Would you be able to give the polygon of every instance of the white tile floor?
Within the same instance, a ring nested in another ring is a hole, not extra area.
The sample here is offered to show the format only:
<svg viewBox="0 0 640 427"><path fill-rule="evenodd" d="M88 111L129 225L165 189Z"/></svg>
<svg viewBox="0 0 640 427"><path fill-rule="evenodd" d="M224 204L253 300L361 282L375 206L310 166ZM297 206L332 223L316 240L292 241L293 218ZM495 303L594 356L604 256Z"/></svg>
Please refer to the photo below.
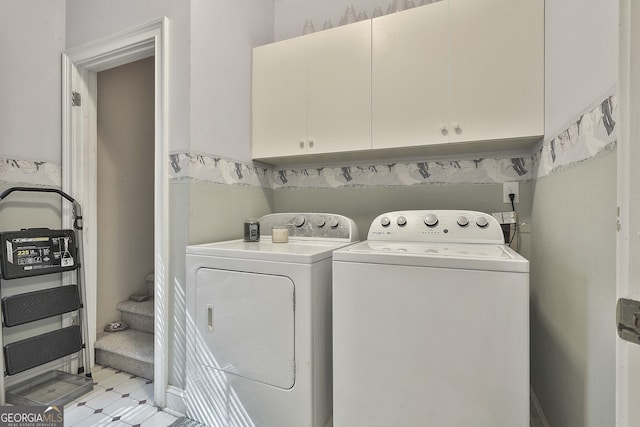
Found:
<svg viewBox="0 0 640 427"><path fill-rule="evenodd" d="M168 426L177 419L154 405L153 400L153 383L145 379L106 367L96 365L92 371L92 376L94 380L94 387L92 392L82 396L65 406L64 415L64 427L95 427L99 426L118 427L161 427Z"/></svg>

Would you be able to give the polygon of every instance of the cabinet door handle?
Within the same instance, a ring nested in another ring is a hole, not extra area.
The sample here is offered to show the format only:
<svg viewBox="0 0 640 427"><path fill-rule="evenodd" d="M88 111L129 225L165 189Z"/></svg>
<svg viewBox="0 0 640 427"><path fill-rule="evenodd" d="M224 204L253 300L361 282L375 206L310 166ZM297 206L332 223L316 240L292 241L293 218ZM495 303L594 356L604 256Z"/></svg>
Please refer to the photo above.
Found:
<svg viewBox="0 0 640 427"><path fill-rule="evenodd" d="M313 148L314 146L314 141L315 140L311 139L309 141L309 148Z"/></svg>
<svg viewBox="0 0 640 427"><path fill-rule="evenodd" d="M453 130L459 131L461 128L459 123L454 122L452 125L452 127L455 129Z"/></svg>
<svg viewBox="0 0 640 427"><path fill-rule="evenodd" d="M448 132L446 124L440 124L440 126L439 127L442 135L447 135Z"/></svg>
<svg viewBox="0 0 640 427"><path fill-rule="evenodd" d="M304 140L299 140L299 147L300 149L304 149L305 144Z"/></svg>

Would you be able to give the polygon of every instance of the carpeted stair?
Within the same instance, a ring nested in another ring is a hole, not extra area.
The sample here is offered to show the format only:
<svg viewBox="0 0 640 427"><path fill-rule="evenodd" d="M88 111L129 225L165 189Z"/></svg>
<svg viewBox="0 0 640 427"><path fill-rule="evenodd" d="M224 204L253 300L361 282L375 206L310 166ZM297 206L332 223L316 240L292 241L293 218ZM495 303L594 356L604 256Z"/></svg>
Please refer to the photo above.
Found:
<svg viewBox="0 0 640 427"><path fill-rule="evenodd" d="M128 325L129 329L117 332L102 332L98 334L95 346L95 362L101 365L111 367L146 379L153 380L154 361L154 306L153 299L142 302L137 302L129 300L119 303L117 307L121 314L121 320Z"/></svg>

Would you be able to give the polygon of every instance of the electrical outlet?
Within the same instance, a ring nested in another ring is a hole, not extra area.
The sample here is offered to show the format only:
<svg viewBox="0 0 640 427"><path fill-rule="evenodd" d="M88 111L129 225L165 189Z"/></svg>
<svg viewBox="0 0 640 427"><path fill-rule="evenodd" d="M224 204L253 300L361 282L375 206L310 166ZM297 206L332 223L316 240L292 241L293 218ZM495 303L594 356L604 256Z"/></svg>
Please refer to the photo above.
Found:
<svg viewBox="0 0 640 427"><path fill-rule="evenodd" d="M515 194L514 203L519 203L519 182L515 181L516 182L507 182L503 183L503 203L511 203L509 196L509 194Z"/></svg>

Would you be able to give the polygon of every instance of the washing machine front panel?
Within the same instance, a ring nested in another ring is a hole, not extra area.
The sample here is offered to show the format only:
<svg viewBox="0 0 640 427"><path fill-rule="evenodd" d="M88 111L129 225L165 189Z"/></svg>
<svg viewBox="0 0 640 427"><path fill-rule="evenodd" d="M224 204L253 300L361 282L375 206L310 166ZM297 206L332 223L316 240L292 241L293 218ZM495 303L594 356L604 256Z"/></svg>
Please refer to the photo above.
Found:
<svg viewBox="0 0 640 427"><path fill-rule="evenodd" d="M518 273L342 262L333 262L333 333L334 427L412 427L418 425L494 427L498 426L523 427L529 424L529 398L528 273Z"/></svg>
<svg viewBox="0 0 640 427"><path fill-rule="evenodd" d="M290 389L295 384L295 316L294 309L295 285L289 277L284 276L209 268L200 268L196 274L196 293L195 298L196 350L198 362L204 365L224 372L284 389Z"/></svg>

